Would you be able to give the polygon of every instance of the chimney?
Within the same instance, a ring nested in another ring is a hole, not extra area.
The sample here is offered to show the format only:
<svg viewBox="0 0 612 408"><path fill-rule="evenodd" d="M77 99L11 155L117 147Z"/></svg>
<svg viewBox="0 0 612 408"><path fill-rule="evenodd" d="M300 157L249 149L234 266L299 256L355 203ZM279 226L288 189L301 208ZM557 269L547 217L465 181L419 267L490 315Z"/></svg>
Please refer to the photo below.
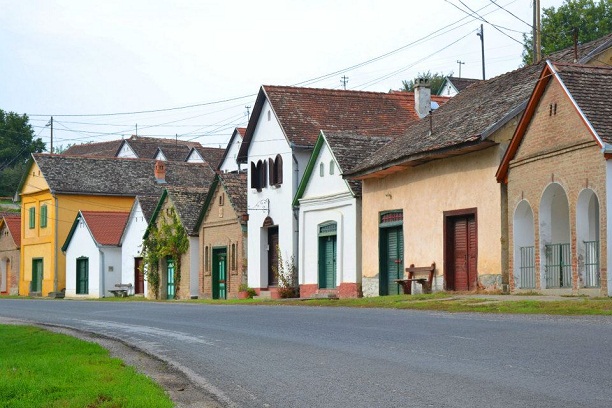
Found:
<svg viewBox="0 0 612 408"><path fill-rule="evenodd" d="M431 109L431 92L430 83L428 79L424 78L415 78L414 89L415 109L420 119L424 118L426 116L430 113Z"/></svg>
<svg viewBox="0 0 612 408"><path fill-rule="evenodd" d="M155 166L154 174L156 179L157 183L166 183L165 179L166 171L166 167L165 162L161 160L157 160Z"/></svg>

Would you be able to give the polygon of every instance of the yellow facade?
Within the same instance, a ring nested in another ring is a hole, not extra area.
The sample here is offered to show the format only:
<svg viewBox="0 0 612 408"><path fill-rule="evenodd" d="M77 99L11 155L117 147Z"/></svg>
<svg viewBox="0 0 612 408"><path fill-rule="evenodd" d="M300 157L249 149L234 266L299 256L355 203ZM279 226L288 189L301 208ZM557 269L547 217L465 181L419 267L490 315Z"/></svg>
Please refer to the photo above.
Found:
<svg viewBox="0 0 612 408"><path fill-rule="evenodd" d="M21 234L22 235L19 291L19 295L27 295L31 292L35 292L45 296L52 292L62 291L65 287L66 278L65 274L66 268L65 257L61 250L76 216L79 210L104 211L130 211L135 197L52 194L38 166L34 162L21 190ZM42 262L42 280L39 291L31 287L33 267L34 262ZM44 212L43 207L46 207L46 224L41 216Z"/></svg>

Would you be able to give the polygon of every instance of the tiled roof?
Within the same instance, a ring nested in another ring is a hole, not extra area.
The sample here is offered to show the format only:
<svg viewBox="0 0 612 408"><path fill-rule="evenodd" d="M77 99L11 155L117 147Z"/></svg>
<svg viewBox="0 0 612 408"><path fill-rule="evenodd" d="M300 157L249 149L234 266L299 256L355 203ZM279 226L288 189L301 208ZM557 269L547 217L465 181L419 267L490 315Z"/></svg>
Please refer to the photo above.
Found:
<svg viewBox="0 0 612 408"><path fill-rule="evenodd" d="M180 157L176 160L182 161L186 160L188 154L191 148L200 146L199 142L192 142L162 138L157 138L137 136L133 136L130 138L123 141L130 146L138 158L146 158L153 159L157 153L158 148L162 150L166 156L168 160L174 160L169 157Z"/></svg>
<svg viewBox="0 0 612 408"><path fill-rule="evenodd" d="M155 160L144 159L100 158L77 156L53 155L46 154L32 154L50 188L52 193L72 194L133 196L140 195L157 195L163 187L176 185L198 187L206 185L204 181L209 174L211 178L214 173L207 163L166 162L166 184L157 183L154 174Z"/></svg>
<svg viewBox="0 0 612 408"><path fill-rule="evenodd" d="M78 155L98 157L115 157L123 141L122 139L112 141L91 143L76 144L71 146L62 153L65 155Z"/></svg>
<svg viewBox="0 0 612 408"><path fill-rule="evenodd" d="M583 64L586 63L591 62L594 57L608 48L612 46L612 33L611 33L593 41L578 45L578 62ZM543 59L548 59L552 61L572 63L574 62L574 47L569 47L565 49L553 53L548 56L544 56Z"/></svg>
<svg viewBox="0 0 612 408"><path fill-rule="evenodd" d="M246 172L232 172L228 173L219 173L218 175L225 190L237 215L247 214L247 176Z"/></svg>
<svg viewBox="0 0 612 408"><path fill-rule="evenodd" d="M80 211L94 239L99 245L110 246L119 246L121 237L127 221L129 214L128 212L115 212L93 211Z"/></svg>
<svg viewBox="0 0 612 408"><path fill-rule="evenodd" d="M602 140L606 143L612 144L612 67L607 66L603 67L597 67L578 65L560 64L558 63L554 65L560 77L579 107Z"/></svg>
<svg viewBox="0 0 612 408"><path fill-rule="evenodd" d="M149 223L153 215L158 202L161 196L161 190L160 193L156 195L142 195L138 196L138 200L144 216L146 221Z"/></svg>
<svg viewBox="0 0 612 408"><path fill-rule="evenodd" d="M268 100L289 142L298 147L313 148L321 130L355 132L365 136L382 134L389 135L400 135L406 132L410 124L419 120L414 105L414 94L407 92L393 92L387 93L276 86L263 86L258 95L239 155L239 160L244 161L247 155L250 142L265 100ZM446 97L432 96L432 100L441 105L449 99Z"/></svg>
<svg viewBox="0 0 612 408"><path fill-rule="evenodd" d="M331 132L323 131L324 136L333 152L342 173L346 172L381 148L393 139L389 137L365 136L347 132ZM361 196L361 181L353 180L348 180L349 184L355 196Z"/></svg>
<svg viewBox="0 0 612 408"><path fill-rule="evenodd" d="M213 180L214 176L207 178L208 183L206 187L192 188L194 187L169 187L166 189L168 193L168 197L172 202L183 225L189 235L198 235L198 232L196 228L201 210Z"/></svg>
<svg viewBox="0 0 612 408"><path fill-rule="evenodd" d="M452 84L457 90L459 92L463 90L472 84L481 81L478 79L466 78L452 77L448 77L447 80L452 83Z"/></svg>
<svg viewBox="0 0 612 408"><path fill-rule="evenodd" d="M161 151L161 152L168 161L185 161L187 158L191 150L192 149L185 145L177 145L163 144L157 148L157 150L153 157L157 157L157 152Z"/></svg>
<svg viewBox="0 0 612 408"><path fill-rule="evenodd" d="M242 137L244 137L246 132L246 128L244 127L237 127L236 130L240 135Z"/></svg>
<svg viewBox="0 0 612 408"><path fill-rule="evenodd" d="M214 170L218 169L224 156L226 149L222 148L214 148L208 147L196 146L195 148L201 156Z"/></svg>
<svg viewBox="0 0 612 408"><path fill-rule="evenodd" d="M4 215L3 218L6 225L17 247L20 247L21 243L21 218L20 214L12 214L10 215Z"/></svg>

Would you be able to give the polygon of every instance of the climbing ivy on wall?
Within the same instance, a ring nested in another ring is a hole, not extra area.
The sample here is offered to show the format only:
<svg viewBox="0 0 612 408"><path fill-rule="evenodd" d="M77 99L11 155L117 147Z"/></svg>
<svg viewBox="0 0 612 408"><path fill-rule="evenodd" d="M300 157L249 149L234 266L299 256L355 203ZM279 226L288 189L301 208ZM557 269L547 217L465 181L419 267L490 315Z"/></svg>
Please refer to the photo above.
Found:
<svg viewBox="0 0 612 408"><path fill-rule="evenodd" d="M149 232L143 243L143 261L146 267L145 276L152 288L156 299L159 299L160 284L161 280L160 275L160 261L165 258L171 258L175 260L175 268L174 277L176 292L178 295L180 289L181 273L181 256L187 252L189 246L189 242L186 230L178 218L175 211L172 209L170 217L160 217L158 224L154 224L150 226Z"/></svg>

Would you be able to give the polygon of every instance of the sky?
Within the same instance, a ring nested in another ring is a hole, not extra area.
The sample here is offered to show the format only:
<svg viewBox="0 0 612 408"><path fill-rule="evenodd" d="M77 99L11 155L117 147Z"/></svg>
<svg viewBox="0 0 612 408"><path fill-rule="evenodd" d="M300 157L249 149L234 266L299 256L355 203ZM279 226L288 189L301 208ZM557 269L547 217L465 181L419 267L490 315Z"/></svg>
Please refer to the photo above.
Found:
<svg viewBox="0 0 612 408"><path fill-rule="evenodd" d="M206 146L224 148L235 127L244 126L261 85L288 85L343 89L342 76L347 78L346 89L382 92L402 88L402 82L428 71L470 78L482 78L481 40L477 33L483 23L484 38L485 74L487 79L518 68L521 63L523 33L529 32L533 16L532 0L431 0L424 2L401 0L264 0L257 1L227 0L108 0L95 2L79 0L0 0L0 109L28 115L36 135L48 145L50 140L49 118L54 117L54 147L125 138L133 134L198 141ZM541 8L559 7L563 0L541 0Z"/></svg>

